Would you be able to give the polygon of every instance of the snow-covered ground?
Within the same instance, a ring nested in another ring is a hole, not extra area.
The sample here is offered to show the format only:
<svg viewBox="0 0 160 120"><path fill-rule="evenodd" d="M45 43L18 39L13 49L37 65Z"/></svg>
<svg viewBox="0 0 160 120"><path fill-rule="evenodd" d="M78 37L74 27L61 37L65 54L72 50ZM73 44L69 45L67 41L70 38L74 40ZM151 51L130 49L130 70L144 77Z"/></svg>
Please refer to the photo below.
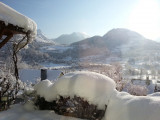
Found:
<svg viewBox="0 0 160 120"><path fill-rule="evenodd" d="M29 108L28 107L30 106L26 106L18 104L19 105L16 105L12 106L12 108L6 111L0 112L0 120L83 120L81 119L75 118L63 116L55 114L54 111L49 111L45 110L45 111L36 110L32 110Z"/></svg>

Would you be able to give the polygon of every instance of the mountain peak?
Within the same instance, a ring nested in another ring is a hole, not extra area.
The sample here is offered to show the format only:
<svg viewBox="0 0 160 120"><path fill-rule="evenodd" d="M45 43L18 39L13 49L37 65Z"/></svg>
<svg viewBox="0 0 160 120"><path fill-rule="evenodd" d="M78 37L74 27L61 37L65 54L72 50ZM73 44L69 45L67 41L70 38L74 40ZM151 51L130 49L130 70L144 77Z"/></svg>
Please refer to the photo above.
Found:
<svg viewBox="0 0 160 120"><path fill-rule="evenodd" d="M37 35L36 40L38 42L51 43L55 44L54 41L51 40L46 37L41 30L42 29L38 29L37 31Z"/></svg>
<svg viewBox="0 0 160 120"><path fill-rule="evenodd" d="M130 29L120 28L115 28L117 29L113 29L109 31L102 37L106 38L110 37L108 38L112 37L116 37L117 36L121 38L125 39L129 37L130 39L130 37L135 38L145 38L143 36L138 33L134 31L128 30Z"/></svg>
<svg viewBox="0 0 160 120"><path fill-rule="evenodd" d="M71 43L80 41L89 37L91 37L85 33L81 32L74 32L70 34L64 34L53 40L56 42L62 44L71 44Z"/></svg>
<svg viewBox="0 0 160 120"><path fill-rule="evenodd" d="M42 33L41 29L37 29L37 34L42 34Z"/></svg>

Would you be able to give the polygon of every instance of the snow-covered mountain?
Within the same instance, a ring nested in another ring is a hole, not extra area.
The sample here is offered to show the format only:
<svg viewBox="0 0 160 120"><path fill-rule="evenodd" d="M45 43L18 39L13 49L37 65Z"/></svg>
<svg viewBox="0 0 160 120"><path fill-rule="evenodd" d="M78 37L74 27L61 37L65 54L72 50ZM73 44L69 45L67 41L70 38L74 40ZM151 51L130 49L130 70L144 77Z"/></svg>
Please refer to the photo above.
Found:
<svg viewBox="0 0 160 120"><path fill-rule="evenodd" d="M40 29L38 29L37 32L37 36L35 40L36 42L49 43L55 44L55 42L53 40L49 39L44 35Z"/></svg>
<svg viewBox="0 0 160 120"><path fill-rule="evenodd" d="M125 45L129 45L132 44L132 47L138 47L143 46L144 48L148 46L149 47L155 46L154 47L158 45L158 46L160 45L156 43L158 42L155 42L155 41L144 38L143 36L136 32L126 29L119 28L117 29L113 29L108 32L103 36L94 36L78 42L73 43L72 45L75 46L82 46L80 45L99 47L105 47L110 49L114 49L118 47L118 48Z"/></svg>
<svg viewBox="0 0 160 120"><path fill-rule="evenodd" d="M64 63L68 62L68 64L73 63L78 61L82 61L101 62L103 63L107 61L107 59L112 58L116 59L117 61L132 58L137 58L141 57L142 59L148 57L152 56L156 56L159 54L160 50L160 45L159 43L145 38L141 35L133 31L128 30L119 28L120 29L113 29L108 32L103 36L95 36L76 42L73 43L69 45L61 45L51 44L47 42L33 42L33 43L29 45L30 49L28 49L24 52L21 54L25 55L21 58L25 61L31 61L37 63L44 62L44 60L47 64L49 62ZM39 31L37 37L39 40L36 41L46 41L50 40L48 39ZM58 38L69 38L68 35L62 35L62 36ZM76 34L77 33L73 33L71 36ZM67 43L67 39L65 39ZM113 59L110 60L113 61ZM27 59L30 58L29 60Z"/></svg>
<svg viewBox="0 0 160 120"><path fill-rule="evenodd" d="M71 34L64 34L55 39L53 39L56 43L63 44L67 44L68 45L72 43L77 42L90 37L90 36L85 33L79 32L75 32Z"/></svg>
<svg viewBox="0 0 160 120"><path fill-rule="evenodd" d="M73 52L81 57L93 55L102 55L106 57L106 58L115 56L119 59L120 58L127 59L130 57L137 57L142 56L140 57L148 56L148 57L154 54L158 54L160 50L160 44L152 40L147 39L138 33L135 32L127 29L117 28L119 29L113 29L108 32L103 36L94 36L78 42L71 44L72 47L76 49L71 50L73 51ZM76 52L78 53L75 53Z"/></svg>

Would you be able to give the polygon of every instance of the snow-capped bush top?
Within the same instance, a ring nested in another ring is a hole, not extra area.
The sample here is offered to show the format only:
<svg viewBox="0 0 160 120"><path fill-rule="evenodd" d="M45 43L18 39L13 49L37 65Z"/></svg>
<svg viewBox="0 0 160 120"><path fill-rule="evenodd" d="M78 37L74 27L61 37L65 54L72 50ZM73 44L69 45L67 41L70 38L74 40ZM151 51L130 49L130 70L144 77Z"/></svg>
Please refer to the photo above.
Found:
<svg viewBox="0 0 160 120"><path fill-rule="evenodd" d="M21 14L15 10L10 7L6 5L1 2L0 3L0 20L5 22L6 25L8 25L8 23L12 24L19 27L24 28L25 33L26 32L29 31L31 31L30 38L30 42L36 37L37 31L37 26L35 22L29 18Z"/></svg>
<svg viewBox="0 0 160 120"><path fill-rule="evenodd" d="M36 90L38 95L45 98L46 101L51 101L55 99L56 99L57 96L66 96L74 97L74 95L79 96L83 98L92 104L93 104L97 105L99 109L104 109L105 105L107 105L112 93L115 89L115 83L112 79L108 77L97 73L91 72L76 72L72 73L69 73L60 78L53 84L50 81L46 80L41 82L35 86L35 90Z"/></svg>

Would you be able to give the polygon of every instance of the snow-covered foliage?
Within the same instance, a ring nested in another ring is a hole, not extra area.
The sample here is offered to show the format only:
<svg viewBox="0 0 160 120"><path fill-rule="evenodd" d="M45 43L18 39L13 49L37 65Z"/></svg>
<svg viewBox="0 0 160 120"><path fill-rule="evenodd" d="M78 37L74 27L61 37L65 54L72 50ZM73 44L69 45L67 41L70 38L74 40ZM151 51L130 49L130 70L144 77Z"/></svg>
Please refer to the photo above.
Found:
<svg viewBox="0 0 160 120"><path fill-rule="evenodd" d="M123 91L125 88L128 82L129 81L123 80L119 81L116 83L116 90L121 91Z"/></svg>
<svg viewBox="0 0 160 120"><path fill-rule="evenodd" d="M103 109L105 108L105 104L108 104L108 102L111 96L114 89L115 89L115 85L114 81L110 78L106 76L97 73L91 72L87 72L82 71L84 72L77 72L69 73L58 79L54 84L47 80L41 82L35 86L35 89L38 95L45 98L45 100L50 102L51 101L55 100L57 97L58 96L64 96L66 97L71 96L69 97L79 96L83 98L93 104L98 106L99 109Z"/></svg>
<svg viewBox="0 0 160 120"><path fill-rule="evenodd" d="M15 92L19 92L17 90L23 89L24 87L23 83L19 80L17 81L15 77L9 72L5 72L1 70L0 71L0 84L1 92L1 96L8 95L12 96L10 97L15 97L13 96L17 93ZM17 85L18 83L18 88L16 87Z"/></svg>
<svg viewBox="0 0 160 120"><path fill-rule="evenodd" d="M137 85L130 84L127 88L127 92L131 94L131 95L142 96L146 96L148 92L148 90L145 86Z"/></svg>
<svg viewBox="0 0 160 120"><path fill-rule="evenodd" d="M37 26L35 22L29 18L23 15L10 7L6 5L1 2L0 3L0 20L4 21L7 26L9 23L19 27L24 28L24 29L26 32L28 31L32 32L30 34L30 41L36 37L37 31Z"/></svg>

